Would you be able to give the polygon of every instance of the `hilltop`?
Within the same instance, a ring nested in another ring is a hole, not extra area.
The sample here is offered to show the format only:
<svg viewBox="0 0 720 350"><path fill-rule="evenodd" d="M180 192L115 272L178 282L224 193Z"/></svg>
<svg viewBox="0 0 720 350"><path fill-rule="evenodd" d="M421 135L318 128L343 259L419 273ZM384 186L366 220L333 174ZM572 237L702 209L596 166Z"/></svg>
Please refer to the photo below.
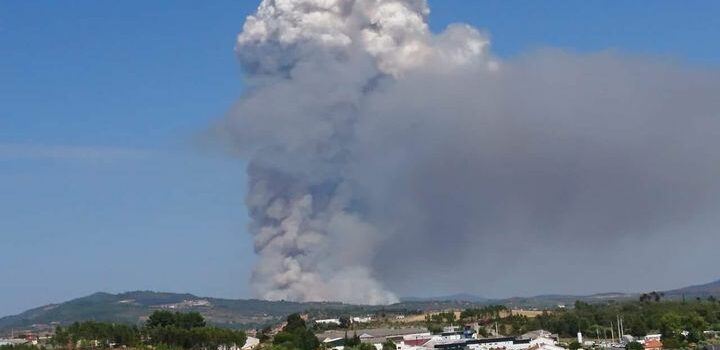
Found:
<svg viewBox="0 0 720 350"><path fill-rule="evenodd" d="M678 289L663 292L666 298L704 298L710 296L720 296L720 280L700 285L695 285Z"/></svg>
<svg viewBox="0 0 720 350"><path fill-rule="evenodd" d="M137 291L120 294L99 293L58 304L52 304L32 309L17 315L0 318L0 331L17 328L39 327L58 324L64 325L81 320L90 320L115 323L136 324L143 322L152 311L160 309L179 311L197 311L204 315L211 324L232 328L250 328L275 322L290 313L297 312L307 309L325 309L342 308L344 304L331 302L313 303L301 303L281 301L247 300L237 300L199 297L191 294L166 293L146 291Z"/></svg>

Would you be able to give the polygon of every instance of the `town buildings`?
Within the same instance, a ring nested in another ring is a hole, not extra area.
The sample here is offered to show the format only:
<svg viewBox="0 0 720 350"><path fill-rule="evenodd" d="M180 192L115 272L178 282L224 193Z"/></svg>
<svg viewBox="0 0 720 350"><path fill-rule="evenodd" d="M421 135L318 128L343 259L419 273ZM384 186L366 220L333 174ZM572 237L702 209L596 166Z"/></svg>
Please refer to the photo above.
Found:
<svg viewBox="0 0 720 350"><path fill-rule="evenodd" d="M319 334L319 338L328 349L342 350L344 346L344 340L348 337L358 336L362 342L373 344L378 350L382 349L382 344L388 340L395 343L397 350L523 350L565 350L558 343L557 337L543 330L527 333L519 337L504 337L478 338L475 333L468 326L461 330L456 327L447 328L440 334L433 334L422 328L387 329L389 328L359 330L350 334L343 330L337 330L329 331Z"/></svg>

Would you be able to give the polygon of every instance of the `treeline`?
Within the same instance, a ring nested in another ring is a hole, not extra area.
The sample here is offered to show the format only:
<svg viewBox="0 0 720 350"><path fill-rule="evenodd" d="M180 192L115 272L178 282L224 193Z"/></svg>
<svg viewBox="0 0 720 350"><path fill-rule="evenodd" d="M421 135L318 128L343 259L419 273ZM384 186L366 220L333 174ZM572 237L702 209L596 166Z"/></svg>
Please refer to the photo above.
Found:
<svg viewBox="0 0 720 350"><path fill-rule="evenodd" d="M141 331L135 326L130 326L123 324L111 324L88 321L86 322L77 322L65 329L61 327L57 327L51 343L60 347L77 348L107 348L116 345L134 347L141 343Z"/></svg>
<svg viewBox="0 0 720 350"><path fill-rule="evenodd" d="M435 327L439 324L462 324L474 321L492 330L497 325L499 333L506 335L519 335L532 330L543 329L559 334L561 337L574 338L579 331L592 338L610 339L613 334L617 338L617 318L622 316L624 333L638 337L653 333L661 333L667 348L678 348L705 340L704 331L712 330L720 331L720 303L713 297L688 301L661 301L662 294L651 293L641 296L640 301L618 303L614 302L591 304L579 301L575 303L574 308L561 309L545 312L537 317L531 318L520 315L510 315L504 306L490 306L478 309L467 309L460 313L460 318L456 322L450 313L438 314L427 319L428 325Z"/></svg>
<svg viewBox="0 0 720 350"><path fill-rule="evenodd" d="M144 330L144 334L150 344L155 345L165 345L179 347L186 349L216 349L220 346L231 346L235 345L242 347L246 340L246 336L244 332L214 327L208 327L202 316L198 312L186 313L174 313L166 311L157 311L151 315L146 323Z"/></svg>
<svg viewBox="0 0 720 350"><path fill-rule="evenodd" d="M677 338L686 332L682 337L692 342L702 340L704 330L720 330L720 303L713 301L703 301L683 302L675 301L653 302L644 301L613 304L590 304L582 302L576 302L574 308L544 314L532 320L533 325L553 331L565 336L572 336L579 331L588 334L599 334L603 337L611 334L611 321L615 325L618 316L622 317L624 332L635 336L643 336L649 333L660 332L666 339Z"/></svg>
<svg viewBox="0 0 720 350"><path fill-rule="evenodd" d="M70 349L106 348L115 347L137 347L144 345L188 349L216 349L220 346L243 346L246 340L245 332L208 326L203 318L198 312L184 313L175 313L167 311L155 311L142 327L114 324L102 323L91 321L76 323L64 329L58 326L51 342L53 345Z"/></svg>
<svg viewBox="0 0 720 350"><path fill-rule="evenodd" d="M38 350L38 347L31 345L24 344L20 344L18 345L0 345L0 350Z"/></svg>
<svg viewBox="0 0 720 350"><path fill-rule="evenodd" d="M461 319L465 320L480 321L492 321L500 318L504 314L508 314L509 310L506 306L500 305L491 305L480 308L470 309L463 310L460 315Z"/></svg>

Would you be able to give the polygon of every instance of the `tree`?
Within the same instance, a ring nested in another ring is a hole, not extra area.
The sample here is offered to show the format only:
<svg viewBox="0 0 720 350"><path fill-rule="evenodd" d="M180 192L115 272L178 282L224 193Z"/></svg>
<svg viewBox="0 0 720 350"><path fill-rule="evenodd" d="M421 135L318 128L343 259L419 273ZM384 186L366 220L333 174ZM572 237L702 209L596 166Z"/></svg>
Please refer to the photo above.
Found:
<svg viewBox="0 0 720 350"><path fill-rule="evenodd" d="M272 328L268 326L264 328L259 332L258 333L258 338L260 343L265 343L271 339L270 334L272 332Z"/></svg>
<svg viewBox="0 0 720 350"><path fill-rule="evenodd" d="M52 337L51 342L54 346L60 347L64 347L69 345L70 341L70 337L68 333L62 327L58 326L55 330L54 336Z"/></svg>
<svg viewBox="0 0 720 350"><path fill-rule="evenodd" d="M679 335L682 330L682 320L680 316L675 313L671 312L662 316L660 320L660 329L662 334L664 338L670 338Z"/></svg>
<svg viewBox="0 0 720 350"><path fill-rule="evenodd" d="M312 350L319 348L320 343L316 336L308 329L304 321L299 314L292 314L287 317L287 322L282 331L275 335L273 342L274 345L279 345L289 349Z"/></svg>
<svg viewBox="0 0 720 350"><path fill-rule="evenodd" d="M146 322L146 327L150 328L170 326L176 324L176 318L174 313L169 311L159 310L152 313L148 318Z"/></svg>
<svg viewBox="0 0 720 350"><path fill-rule="evenodd" d="M672 338L663 338L662 343L663 341L663 347L666 349L679 349L684 348L684 345L682 341L674 337L670 337Z"/></svg>
<svg viewBox="0 0 720 350"><path fill-rule="evenodd" d="M689 332L686 337L688 341L693 342L698 342L703 340L704 336L703 331L707 330L708 325L703 317L696 313L692 313L682 318L682 323L685 329Z"/></svg>
<svg viewBox="0 0 720 350"><path fill-rule="evenodd" d="M397 347L395 343L390 340L386 340L382 345L382 350L397 350Z"/></svg>
<svg viewBox="0 0 720 350"><path fill-rule="evenodd" d="M344 346L349 347L353 347L357 346L361 344L361 340L359 336L355 332L352 338L348 338L347 333L346 331L344 342Z"/></svg>
<svg viewBox="0 0 720 350"><path fill-rule="evenodd" d="M306 323L298 313L295 313L288 316L286 321L286 325L284 326L283 331L292 332L298 329L306 329Z"/></svg>
<svg viewBox="0 0 720 350"><path fill-rule="evenodd" d="M152 313L149 317L146 323L146 327L151 328L172 326L189 330L189 329L205 327L206 323L203 317L200 313L196 312L185 313L173 312L163 310L159 310Z"/></svg>
<svg viewBox="0 0 720 350"><path fill-rule="evenodd" d="M577 350L582 348L582 345L577 341L573 341L568 345L568 349L571 350Z"/></svg>
<svg viewBox="0 0 720 350"><path fill-rule="evenodd" d="M443 330L442 326L434 324L428 324L427 327L428 331L432 333L433 334L438 334L442 332Z"/></svg>
<svg viewBox="0 0 720 350"><path fill-rule="evenodd" d="M351 320L347 317L340 317L339 320L340 324L339 327L342 328L346 329L350 328L351 322Z"/></svg>
<svg viewBox="0 0 720 350"><path fill-rule="evenodd" d="M634 341L627 344L626 343L625 349L628 350L644 350L644 346L638 342Z"/></svg>
<svg viewBox="0 0 720 350"><path fill-rule="evenodd" d="M188 313L176 313L176 325L179 327L184 329L201 328L206 326L206 322L200 313L196 312L192 312Z"/></svg>

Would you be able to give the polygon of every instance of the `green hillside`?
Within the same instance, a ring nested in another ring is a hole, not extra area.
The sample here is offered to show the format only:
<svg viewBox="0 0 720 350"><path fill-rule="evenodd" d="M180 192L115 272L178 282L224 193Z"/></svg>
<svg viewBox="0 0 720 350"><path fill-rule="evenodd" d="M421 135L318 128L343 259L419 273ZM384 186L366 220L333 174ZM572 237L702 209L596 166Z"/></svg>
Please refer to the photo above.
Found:
<svg viewBox="0 0 720 350"><path fill-rule="evenodd" d="M299 312L309 313L313 317L321 318L370 314L380 311L400 313L409 313L431 310L458 309L482 305L482 303L459 300L439 300L406 301L388 306L374 306L352 305L333 302L307 302L303 303L283 301L268 301L252 299L246 300L237 300L213 298L204 298L188 294L182 294L139 291L119 294L100 293L58 304L49 305L29 310L18 315L0 318L0 333L6 333L13 329L17 330L24 329L40 330L49 329L57 325L67 325L77 321L91 320L101 322L132 324L141 324L152 311L160 309L183 312L196 311L202 314L210 324L221 327L244 329L252 329L281 322L289 314Z"/></svg>
<svg viewBox="0 0 720 350"><path fill-rule="evenodd" d="M0 332L13 328L17 329L28 328L42 329L58 324L65 325L76 321L87 320L116 323L135 324L143 322L146 317L155 310L162 309L177 311L197 311L204 315L210 324L233 328L251 328L279 321L283 317L290 313L311 309L322 309L343 308L341 303L299 303L279 301L275 302L256 300L235 300L211 298L203 298L188 294L161 293L155 292L131 292L120 294L98 293L59 304L49 305L29 310L18 315L0 318Z"/></svg>
<svg viewBox="0 0 720 350"><path fill-rule="evenodd" d="M504 305L511 308L540 309L554 308L559 305L573 306L576 300L591 304L618 301L637 300L640 294L608 293L585 296L561 295L544 295L532 297L519 297L504 299L487 299L467 294L462 294L437 298L407 298L397 304L382 306L351 305L333 302L308 302L268 301L252 299L238 300L200 297L190 294L165 293L145 291L136 291L118 294L98 293L59 304L48 305L30 310L17 315L0 318L0 334L7 333L12 329L18 330L27 329L40 330L49 329L57 325L67 325L77 321L92 321L129 324L141 324L152 311L162 309L183 312L196 311L202 314L210 324L221 327L241 329L252 329L278 323L289 314L299 312L307 312L313 317L321 318L365 315L381 311L391 313L413 313L431 310L464 309L493 304ZM710 296L720 297L720 281L661 292L663 300L678 300L682 298L706 298Z"/></svg>

